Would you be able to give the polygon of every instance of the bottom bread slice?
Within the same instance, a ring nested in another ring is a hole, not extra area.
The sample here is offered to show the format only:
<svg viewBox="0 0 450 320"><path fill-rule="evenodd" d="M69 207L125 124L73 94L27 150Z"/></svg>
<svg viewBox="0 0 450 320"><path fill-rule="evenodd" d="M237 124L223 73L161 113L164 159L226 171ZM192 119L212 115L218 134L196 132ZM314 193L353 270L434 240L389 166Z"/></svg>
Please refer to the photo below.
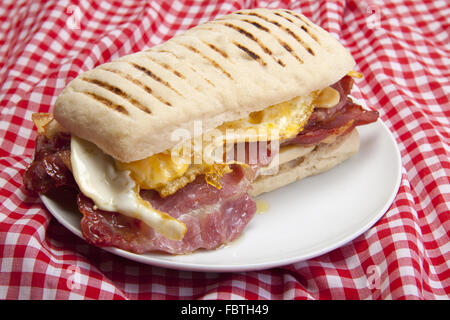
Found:
<svg viewBox="0 0 450 320"><path fill-rule="evenodd" d="M250 194L255 197L263 193L272 191L306 177L318 174L328 170L348 159L359 151L360 141L358 131L355 129L349 133L339 137L332 144L327 144L323 143L319 144L307 154L280 165L276 174L270 175L261 175L252 183L252 187Z"/></svg>

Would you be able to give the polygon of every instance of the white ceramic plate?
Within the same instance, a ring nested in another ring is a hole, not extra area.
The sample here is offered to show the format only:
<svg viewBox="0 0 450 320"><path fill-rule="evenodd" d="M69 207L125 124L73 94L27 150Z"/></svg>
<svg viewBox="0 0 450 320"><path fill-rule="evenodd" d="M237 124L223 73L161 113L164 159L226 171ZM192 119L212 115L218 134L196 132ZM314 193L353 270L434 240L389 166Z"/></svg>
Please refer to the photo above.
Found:
<svg viewBox="0 0 450 320"><path fill-rule="evenodd" d="M191 254L175 256L159 253L152 253L140 255L115 248L103 248L107 251L132 260L152 265L183 270L221 272L244 271L272 268L312 258L328 252L345 244L365 232L379 220L389 208L397 193L400 184L401 172L401 159L395 140L386 126L380 120L369 125L358 127L361 139L360 151L350 159L330 170L317 176L309 177L259 197L269 204L269 209L263 213L256 214L239 238L227 245L211 251L199 251ZM60 193L57 195L41 196L43 202L57 220L75 234L81 237L80 224L81 215L76 208L74 200L66 195Z"/></svg>

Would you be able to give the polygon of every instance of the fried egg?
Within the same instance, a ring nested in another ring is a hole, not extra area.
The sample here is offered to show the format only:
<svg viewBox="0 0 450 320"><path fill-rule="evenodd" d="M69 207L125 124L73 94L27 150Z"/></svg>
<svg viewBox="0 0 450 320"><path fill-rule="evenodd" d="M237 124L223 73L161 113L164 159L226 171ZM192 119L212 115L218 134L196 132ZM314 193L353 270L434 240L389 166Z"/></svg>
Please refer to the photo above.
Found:
<svg viewBox="0 0 450 320"><path fill-rule="evenodd" d="M140 220L169 239L178 240L182 239L187 229L184 223L175 219L167 214L153 208L150 203L142 199L139 194L139 186L130 176L130 171L118 169L113 158L105 153L95 145L72 135L71 142L71 162L73 175L82 193L94 201L95 205L102 210L119 212L124 215Z"/></svg>
<svg viewBox="0 0 450 320"><path fill-rule="evenodd" d="M201 172L211 172L212 167L217 171L217 166L211 167L225 158L213 153L218 150L222 152L225 144L232 145L237 142L254 141L285 140L294 137L303 129L314 109L314 102L320 95L320 91L315 91L304 97L298 97L269 107L263 110L251 113L247 118L225 123L214 130L214 132L203 135L200 152L201 165L209 167ZM195 150L194 139L183 144L181 148L190 148L187 156L179 146L173 148L162 153L156 154L144 159L128 163L117 162L119 168L130 171L132 177L141 188L158 190L186 174L192 161L196 157L190 150ZM207 182L215 186L219 186L216 176L207 176ZM174 193L177 188L170 188ZM226 167L221 169L226 172Z"/></svg>
<svg viewBox="0 0 450 320"><path fill-rule="evenodd" d="M278 136L278 140L288 139L297 135L303 128L306 124L310 116L314 110L314 101L319 94L317 90L308 95L303 97L298 97L269 107L263 110L250 113L247 118L242 119L226 123L216 129L225 132L228 130L233 130L240 136L234 136L238 142L245 141L262 141L273 135L274 131ZM228 134L227 138L231 137Z"/></svg>

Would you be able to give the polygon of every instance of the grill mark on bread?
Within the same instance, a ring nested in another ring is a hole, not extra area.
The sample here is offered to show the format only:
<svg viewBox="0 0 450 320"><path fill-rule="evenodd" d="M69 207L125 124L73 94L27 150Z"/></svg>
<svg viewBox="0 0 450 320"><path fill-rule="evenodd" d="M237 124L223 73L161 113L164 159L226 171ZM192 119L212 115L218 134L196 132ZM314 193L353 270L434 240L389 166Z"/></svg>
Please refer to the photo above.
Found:
<svg viewBox="0 0 450 320"><path fill-rule="evenodd" d="M309 28L313 29L313 27L307 20L296 14L288 10L283 10L283 12L298 19L299 20L304 24L308 26ZM317 37L314 33L310 32L310 30L303 25L302 24L301 29L305 32L315 41L319 44L321 44L320 43ZM285 18L287 19L286 16Z"/></svg>
<svg viewBox="0 0 450 320"><path fill-rule="evenodd" d="M173 41L176 43L181 46L182 46L200 56L204 59L208 61L211 65L217 69L222 73L228 77L229 79L233 79L233 78L229 72L228 72L213 59L202 52L196 48L188 44L180 42L177 42Z"/></svg>
<svg viewBox="0 0 450 320"><path fill-rule="evenodd" d="M288 34L304 47L305 50L312 55L315 55L312 49L296 34L289 28L282 25L280 23L260 14L253 12L240 12L237 14L244 15L248 15L256 17L274 25L281 29Z"/></svg>
<svg viewBox="0 0 450 320"><path fill-rule="evenodd" d="M213 87L216 87L214 83L204 76L203 73L200 72L190 65L188 67L195 73L199 74L207 83Z"/></svg>
<svg viewBox="0 0 450 320"><path fill-rule="evenodd" d="M180 59L176 54L171 51L162 49L159 49L157 52L167 53L175 57L176 59L180 60ZM153 49L148 49L150 50L146 50L149 51Z"/></svg>
<svg viewBox="0 0 450 320"><path fill-rule="evenodd" d="M294 38L304 47L307 52L314 56L315 54L313 50L305 43L303 39L302 39L289 28L282 25L275 21L269 21L272 23L278 26L287 33ZM292 21L292 20L285 17L280 14L276 15L286 19L288 21L297 26L299 26Z"/></svg>
<svg viewBox="0 0 450 320"><path fill-rule="evenodd" d="M107 107L112 109L113 110L126 115L130 115L129 114L127 110L124 106L117 104L114 103L108 99L101 96L97 94L90 92L82 91L79 93L81 93L93 99Z"/></svg>
<svg viewBox="0 0 450 320"><path fill-rule="evenodd" d="M189 64L187 66L195 73L199 74L205 81L213 87L215 87L214 83L212 82L202 74L202 73L195 69ZM166 53L170 54L175 57L178 61L181 61L180 57L179 57L174 53L172 51L161 49L159 49L158 52ZM201 91L198 88L194 87L197 91Z"/></svg>
<svg viewBox="0 0 450 320"><path fill-rule="evenodd" d="M262 60L260 56L252 51L246 47L236 42L233 42L234 45L238 47L238 48L244 52L253 59L259 62L261 65L265 66L268 64L263 60Z"/></svg>
<svg viewBox="0 0 450 320"><path fill-rule="evenodd" d="M246 19L242 19L241 21L251 24L257 28L268 33L277 40L279 44L289 52L299 63L303 63L303 61L294 51L288 44L272 33L271 33L270 29L262 25L255 21L253 21Z"/></svg>
<svg viewBox="0 0 450 320"><path fill-rule="evenodd" d="M273 58L275 62L276 62L282 66L285 67L285 63L280 59L274 56L272 51L268 48L255 36L250 32L249 31L242 28L229 22L224 22L223 25L229 28L233 29L251 40L257 44L263 51L265 53Z"/></svg>
<svg viewBox="0 0 450 320"><path fill-rule="evenodd" d="M185 80L186 78L183 74L176 70L166 63L162 62L158 60L153 57L146 55L142 55L146 58L166 69L172 72L173 74L182 79Z"/></svg>
<svg viewBox="0 0 450 320"><path fill-rule="evenodd" d="M140 81L125 73L119 70L109 68L105 67L101 67L102 70L116 74L121 77L127 80L140 87L148 93L156 97L153 93L153 90L149 87ZM140 104L136 106L141 110L149 114L152 114L151 110L147 107L141 104Z"/></svg>
<svg viewBox="0 0 450 320"><path fill-rule="evenodd" d="M270 33L270 29L269 29L255 21L250 20L246 19L241 19L243 20L239 20L253 25L259 29L264 31Z"/></svg>
<svg viewBox="0 0 450 320"><path fill-rule="evenodd" d="M183 80L186 80L186 77L181 73L173 68L168 64L158 60L150 56L144 55L145 58L149 59L155 63L168 70L178 77ZM198 88L194 86L190 86L193 87L196 91L200 92L202 91ZM162 50L161 52L163 52ZM178 60L178 57L177 58Z"/></svg>
<svg viewBox="0 0 450 320"><path fill-rule="evenodd" d="M299 63L304 63L304 62L294 51L288 44L280 39L277 38L279 42L285 49L286 50L296 59Z"/></svg>
<svg viewBox="0 0 450 320"><path fill-rule="evenodd" d="M274 12L274 14L287 20L292 23L294 23L293 20L292 20L289 18L285 17L279 13L278 12Z"/></svg>
<svg viewBox="0 0 450 320"><path fill-rule="evenodd" d="M177 90L172 87L170 83L164 80L153 72L145 67L138 64L134 62L129 62L134 68L138 70L143 72L154 80L162 84L167 87L171 90L177 94L182 97L182 96Z"/></svg>
<svg viewBox="0 0 450 320"><path fill-rule="evenodd" d="M283 9L285 10L281 10L285 13L300 20L301 21L305 24L311 27L311 24L306 20L300 16L293 12L289 10Z"/></svg>
<svg viewBox="0 0 450 320"><path fill-rule="evenodd" d="M171 103L159 96L154 93L153 92L152 88L149 87L137 79L134 78L130 75L118 70L105 67L101 67L101 69L110 72L112 72L118 75L139 86L146 91L146 92L150 94L160 101L160 102L169 106L172 106ZM147 107L141 104L137 105L134 105L143 111L150 114L152 113L150 109Z"/></svg>
<svg viewBox="0 0 450 320"><path fill-rule="evenodd" d="M208 41L201 40L204 44L208 46L212 49L218 53L226 59L228 58L228 54L220 49L216 46L212 44L207 42Z"/></svg>
<svg viewBox="0 0 450 320"><path fill-rule="evenodd" d="M260 56L243 45L236 42L232 43L251 57L251 58L256 60L265 67L267 64ZM223 18L220 18L202 25L195 27L197 29L220 33L220 31L209 26L212 22L220 20L222 21L227 19ZM268 29L266 28L262 26L263 28Z"/></svg>
<svg viewBox="0 0 450 320"><path fill-rule="evenodd" d="M285 31L289 33L293 36L295 35L296 40L301 43L301 44L308 52L309 53L314 56L315 54L313 50L299 37L288 28L286 27L282 27L288 30ZM282 15L282 14L275 12L274 14L290 22L298 27L298 25L291 19ZM310 35L307 31L306 27L303 24L300 28L305 32Z"/></svg>
<svg viewBox="0 0 450 320"><path fill-rule="evenodd" d="M141 103L130 96L125 92L121 89L115 86L103 81L97 79L93 79L84 77L80 80L96 85L105 89L125 99L131 103L131 104L140 109L144 111L147 109L146 113L147 112L149 111L146 106L142 105Z"/></svg>

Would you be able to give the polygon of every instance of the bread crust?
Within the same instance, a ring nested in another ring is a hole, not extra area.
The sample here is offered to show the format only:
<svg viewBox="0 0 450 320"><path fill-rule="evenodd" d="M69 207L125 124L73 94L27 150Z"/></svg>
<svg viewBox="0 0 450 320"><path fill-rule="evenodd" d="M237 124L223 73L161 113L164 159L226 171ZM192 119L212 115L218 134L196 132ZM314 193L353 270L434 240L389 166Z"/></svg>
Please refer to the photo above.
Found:
<svg viewBox="0 0 450 320"><path fill-rule="evenodd" d="M225 122L243 118L251 112L321 89L338 81L351 70L355 63L349 52L330 34L299 14L288 10L253 9L239 11L193 28L153 48L126 56L81 74L68 85L57 98L54 111L55 119L73 134L94 143L113 157L124 162L139 160L172 147L178 142L170 137L176 129L185 129L187 140L215 128ZM195 121L201 121L202 131L195 129Z"/></svg>
<svg viewBox="0 0 450 320"><path fill-rule="evenodd" d="M278 172L273 175L264 175L260 176L252 183L251 196L255 197L261 194L275 190L309 176L316 175L326 171L336 166L349 158L359 151L360 139L357 130L353 129L351 132L343 136L338 137L334 143L330 144L320 144L313 150L309 153L301 157L284 164L280 165Z"/></svg>

